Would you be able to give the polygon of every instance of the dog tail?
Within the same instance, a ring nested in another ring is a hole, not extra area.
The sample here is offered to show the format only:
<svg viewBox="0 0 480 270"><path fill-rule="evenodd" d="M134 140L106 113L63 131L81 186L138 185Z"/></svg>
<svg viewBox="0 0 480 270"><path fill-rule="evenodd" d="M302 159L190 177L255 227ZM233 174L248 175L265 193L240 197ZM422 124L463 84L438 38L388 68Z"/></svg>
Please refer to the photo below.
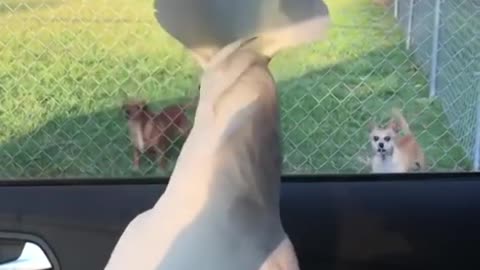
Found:
<svg viewBox="0 0 480 270"><path fill-rule="evenodd" d="M408 123L401 112L400 109L396 108L393 108L392 110L392 114L396 121L397 121L397 125L398 125L396 129L399 131L403 130L405 133L406 134L411 134L411 131Z"/></svg>

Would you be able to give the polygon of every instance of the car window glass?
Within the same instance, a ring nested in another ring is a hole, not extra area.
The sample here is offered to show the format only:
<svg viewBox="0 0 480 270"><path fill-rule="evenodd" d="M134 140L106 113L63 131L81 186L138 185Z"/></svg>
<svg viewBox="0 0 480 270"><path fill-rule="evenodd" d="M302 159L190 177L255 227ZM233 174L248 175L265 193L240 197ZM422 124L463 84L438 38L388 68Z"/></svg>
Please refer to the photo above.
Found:
<svg viewBox="0 0 480 270"><path fill-rule="evenodd" d="M152 0L121 0L112 5L105 1L8 0L0 2L0 178L18 179L73 177L97 178L114 177L169 176L194 115L199 69L189 54L161 29L154 17ZM472 1L328 0L328 5L333 22L327 40L283 52L270 63L278 85L280 102L285 174L309 174L434 171L442 172L479 170L480 164L480 65L476 55L480 48L477 38L480 21L475 15L479 5ZM156 119L172 125L159 146L166 154L164 161L146 154L150 140L138 135L147 132L150 139L161 130L128 119L145 117L147 109L160 114Z"/></svg>

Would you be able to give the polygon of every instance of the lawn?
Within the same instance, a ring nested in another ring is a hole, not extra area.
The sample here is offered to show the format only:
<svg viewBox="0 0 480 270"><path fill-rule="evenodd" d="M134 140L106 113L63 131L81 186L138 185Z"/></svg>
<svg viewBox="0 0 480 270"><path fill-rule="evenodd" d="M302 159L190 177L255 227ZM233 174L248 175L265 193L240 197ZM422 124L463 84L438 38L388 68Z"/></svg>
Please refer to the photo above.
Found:
<svg viewBox="0 0 480 270"><path fill-rule="evenodd" d="M72 0L67 2L54 0L20 1L9 0L0 2L0 178L56 177L131 176L169 174L147 164L139 171L131 169L131 146L128 141L126 124L119 109L121 103L127 95L145 98L158 106L193 95L199 70L181 46L163 32L154 19L151 0L120 0L109 6L106 1L86 0ZM432 170L465 170L470 165L462 149L457 147L438 102L428 97L428 86L426 78L404 47L404 36L390 15L384 16L385 10L371 4L369 0L328 0L334 24L327 41L282 52L272 63L272 68L278 81L282 111L282 128L284 132L285 173L346 173L369 172L364 163L369 154L367 122L374 117L384 121L392 105L402 107L421 143L425 147Z"/></svg>

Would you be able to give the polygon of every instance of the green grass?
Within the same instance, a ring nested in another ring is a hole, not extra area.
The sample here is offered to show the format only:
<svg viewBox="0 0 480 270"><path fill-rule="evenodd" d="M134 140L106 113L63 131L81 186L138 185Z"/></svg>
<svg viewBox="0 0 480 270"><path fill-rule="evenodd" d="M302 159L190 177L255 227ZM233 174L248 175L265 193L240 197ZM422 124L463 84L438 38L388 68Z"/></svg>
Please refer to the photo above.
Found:
<svg viewBox="0 0 480 270"><path fill-rule="evenodd" d="M199 70L181 46L163 32L154 19L151 0L120 0L109 6L106 1L87 0L55 1L21 1L8 0L0 2L0 177L53 177L154 175L168 173L147 165L139 172L131 170L131 148L127 136L126 124L119 110L120 104L126 95L142 97L160 105L193 93ZM446 120L437 101L428 98L427 81L403 47L403 34L395 27L393 18L384 15L384 10L370 4L368 0L329 0L334 25L326 42L283 51L271 64L279 84L284 135L285 173L368 172L362 161L369 156L367 122L374 117L385 120L385 114L393 104L401 106L424 147L434 170L463 170L468 168L468 161L447 128ZM13 14L7 6L15 8Z"/></svg>

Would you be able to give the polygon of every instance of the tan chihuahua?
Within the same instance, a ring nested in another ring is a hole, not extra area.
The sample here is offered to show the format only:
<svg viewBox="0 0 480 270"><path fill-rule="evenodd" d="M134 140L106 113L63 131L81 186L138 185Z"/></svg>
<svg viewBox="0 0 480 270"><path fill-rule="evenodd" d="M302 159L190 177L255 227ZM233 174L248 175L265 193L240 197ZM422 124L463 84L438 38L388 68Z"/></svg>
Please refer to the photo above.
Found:
<svg viewBox="0 0 480 270"><path fill-rule="evenodd" d="M387 127L385 128L380 127L375 124L370 124L371 133L370 134L371 146L375 153L372 159L372 172L377 173L403 173L415 171L421 171L425 169L425 159L424 154L414 135L412 133L407 122L399 110L395 108L392 111L393 117ZM404 135L399 135L402 130Z"/></svg>

